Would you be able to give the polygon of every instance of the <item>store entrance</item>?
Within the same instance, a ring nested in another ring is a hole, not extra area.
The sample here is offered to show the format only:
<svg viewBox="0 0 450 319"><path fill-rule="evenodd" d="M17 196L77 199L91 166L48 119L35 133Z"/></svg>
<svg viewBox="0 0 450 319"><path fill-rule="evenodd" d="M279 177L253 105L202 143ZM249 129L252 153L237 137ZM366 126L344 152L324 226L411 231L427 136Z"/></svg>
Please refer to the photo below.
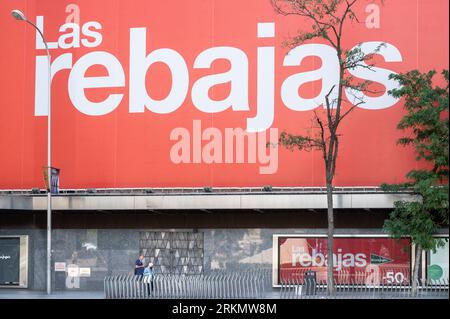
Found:
<svg viewBox="0 0 450 319"><path fill-rule="evenodd" d="M180 274L193 275L203 273L204 249L204 234L201 232L151 231L141 231L139 247L145 258L146 263L150 262L154 264L155 269L157 273L166 274Z"/></svg>
<svg viewBox="0 0 450 319"><path fill-rule="evenodd" d="M19 237L15 238L0 238L0 286L19 286L20 266L20 238Z"/></svg>

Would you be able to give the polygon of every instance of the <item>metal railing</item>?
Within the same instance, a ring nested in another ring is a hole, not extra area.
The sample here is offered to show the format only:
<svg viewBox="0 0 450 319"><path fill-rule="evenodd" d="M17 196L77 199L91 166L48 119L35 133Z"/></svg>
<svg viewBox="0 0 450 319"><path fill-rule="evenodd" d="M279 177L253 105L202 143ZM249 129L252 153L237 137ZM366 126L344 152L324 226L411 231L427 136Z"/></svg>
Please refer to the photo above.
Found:
<svg viewBox="0 0 450 319"><path fill-rule="evenodd" d="M206 193L204 187L167 188L155 187L152 188L108 188L74 189L59 189L59 196L69 195L72 196L103 196L107 195L114 196L128 195L133 196L138 195L144 195L148 196L155 195L192 195L194 194L207 195L222 194L220 195L235 194L326 194L326 187L271 187L270 190L265 190L264 187L218 187L212 188ZM343 194L390 193L376 186L370 186L358 187L336 187L333 189L335 194ZM37 196L46 194L46 189L0 189L0 195L4 195ZM411 193L411 190L406 189L396 193Z"/></svg>
<svg viewBox="0 0 450 319"><path fill-rule="evenodd" d="M341 284L336 280L335 285L335 293L328 296L326 281L319 281L295 278L283 282L278 289L272 288L271 275L271 269L260 269L235 272L217 271L202 275L156 275L151 282L140 276L129 275L107 276L104 280L104 290L106 299L243 299L381 299L449 299L449 280L421 280L417 282L417 288L415 293L410 284L368 284L362 279L357 278L349 280L347 284Z"/></svg>
<svg viewBox="0 0 450 319"><path fill-rule="evenodd" d="M350 280L348 284L344 285L335 280L335 293L331 295L328 294L326 281L317 281L310 279L305 279L301 283L299 279L292 279L281 283L280 294L280 299L412 299L449 299L449 280L421 280L417 281L417 289L413 292L412 285L404 283L400 284L396 283L388 284L367 284L364 280L354 279Z"/></svg>
<svg viewBox="0 0 450 319"><path fill-rule="evenodd" d="M162 299L261 299L265 298L265 292L271 289L271 271L266 269L254 270L236 273L221 271L214 272L204 275L156 275L151 281L141 276L128 275L108 276L104 279L104 290L106 299L141 299L145 298Z"/></svg>

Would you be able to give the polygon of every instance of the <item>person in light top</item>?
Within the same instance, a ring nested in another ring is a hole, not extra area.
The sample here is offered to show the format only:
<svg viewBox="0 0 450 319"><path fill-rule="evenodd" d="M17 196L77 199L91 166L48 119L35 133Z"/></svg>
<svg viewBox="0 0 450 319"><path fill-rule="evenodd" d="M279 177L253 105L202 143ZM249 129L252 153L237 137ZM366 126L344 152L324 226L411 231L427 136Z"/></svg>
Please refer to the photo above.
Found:
<svg viewBox="0 0 450 319"><path fill-rule="evenodd" d="M153 263L149 263L147 267L145 268L143 273L144 279L144 281L147 285L148 294L150 295L153 290L153 281L155 273L154 274L153 265L154 267Z"/></svg>

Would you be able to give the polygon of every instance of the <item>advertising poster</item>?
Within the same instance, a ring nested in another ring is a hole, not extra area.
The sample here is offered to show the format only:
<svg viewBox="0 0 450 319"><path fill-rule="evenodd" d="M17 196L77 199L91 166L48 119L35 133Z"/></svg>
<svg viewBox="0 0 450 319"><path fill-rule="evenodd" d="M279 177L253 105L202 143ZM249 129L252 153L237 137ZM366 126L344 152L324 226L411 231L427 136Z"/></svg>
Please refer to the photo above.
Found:
<svg viewBox="0 0 450 319"><path fill-rule="evenodd" d="M448 285L449 275L449 243L447 238L444 246L436 250L436 252L431 251L430 254L427 267L427 279L433 281L437 284L446 280Z"/></svg>
<svg viewBox="0 0 450 319"><path fill-rule="evenodd" d="M64 262L55 262L55 266L54 267L56 272L65 272L66 270L66 263Z"/></svg>
<svg viewBox="0 0 450 319"><path fill-rule="evenodd" d="M29 189L42 186L41 168L47 157L47 101L51 100L53 165L61 169L60 188L202 187L259 187L266 185L285 187L320 187L325 184L323 159L320 151L302 152L300 156L280 147L266 147L276 141L284 130L295 134L318 133L313 122L315 112L326 114L325 96L337 83L339 76L339 62L334 48L325 40L315 39L293 48L282 45L299 30L310 30L312 23L302 17L277 15L268 0L207 0L171 1L149 0L15 0L0 2L0 31L0 42L8 45L0 62L0 105L0 148L8 151L0 166L0 189ZM406 173L417 166L414 151L396 144L402 134L396 126L405 113L402 100L389 96L387 92L398 85L387 76L416 69L423 71L448 69L449 28L442 28L448 18L449 0L385 0L378 8L380 24L371 22L374 12L372 1L360 1L355 8L360 22L345 25L343 44L345 50L362 49L366 54L375 53L376 68L371 72L362 66L347 72L358 81L372 81L375 90L365 97L365 103L359 106L346 90L343 112L356 107L340 126L341 143L335 185L340 187L371 186L404 181ZM38 34L11 16L12 9L22 9L29 20L43 30L51 55L51 98L47 92L48 78L46 49Z"/></svg>
<svg viewBox="0 0 450 319"><path fill-rule="evenodd" d="M395 240L390 238L368 237L346 238L335 238L333 259L334 273L334 278L338 284L406 284L410 282L411 268L410 239ZM293 237L279 237L279 283L299 282L303 284L306 271L315 271L317 281L325 281L327 274L327 237L307 237L303 238Z"/></svg>
<svg viewBox="0 0 450 319"><path fill-rule="evenodd" d="M91 275L91 268L87 267L80 267L79 270L79 276L82 277L90 277Z"/></svg>

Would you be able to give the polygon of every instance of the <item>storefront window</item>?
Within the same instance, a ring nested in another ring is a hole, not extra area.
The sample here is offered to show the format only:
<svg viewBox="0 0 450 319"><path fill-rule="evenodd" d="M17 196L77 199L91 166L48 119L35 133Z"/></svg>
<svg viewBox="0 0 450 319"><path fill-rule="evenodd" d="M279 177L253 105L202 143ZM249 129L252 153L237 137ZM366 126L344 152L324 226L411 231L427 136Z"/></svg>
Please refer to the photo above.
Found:
<svg viewBox="0 0 450 319"><path fill-rule="evenodd" d="M334 278L338 284L371 284L375 285L384 284L406 285L410 283L411 267L410 239L395 240L390 238L370 237L351 237L349 238L336 238L334 242L333 264L334 268ZM314 237L297 238L293 237L279 237L279 282L283 283L290 282L296 282L303 283L306 271L315 271L318 281L327 281L327 239Z"/></svg>
<svg viewBox="0 0 450 319"><path fill-rule="evenodd" d="M438 282L439 281L443 282L445 280L448 284L449 274L449 243L447 238L447 240L444 247L438 248L436 252L430 251L427 266L427 279Z"/></svg>

